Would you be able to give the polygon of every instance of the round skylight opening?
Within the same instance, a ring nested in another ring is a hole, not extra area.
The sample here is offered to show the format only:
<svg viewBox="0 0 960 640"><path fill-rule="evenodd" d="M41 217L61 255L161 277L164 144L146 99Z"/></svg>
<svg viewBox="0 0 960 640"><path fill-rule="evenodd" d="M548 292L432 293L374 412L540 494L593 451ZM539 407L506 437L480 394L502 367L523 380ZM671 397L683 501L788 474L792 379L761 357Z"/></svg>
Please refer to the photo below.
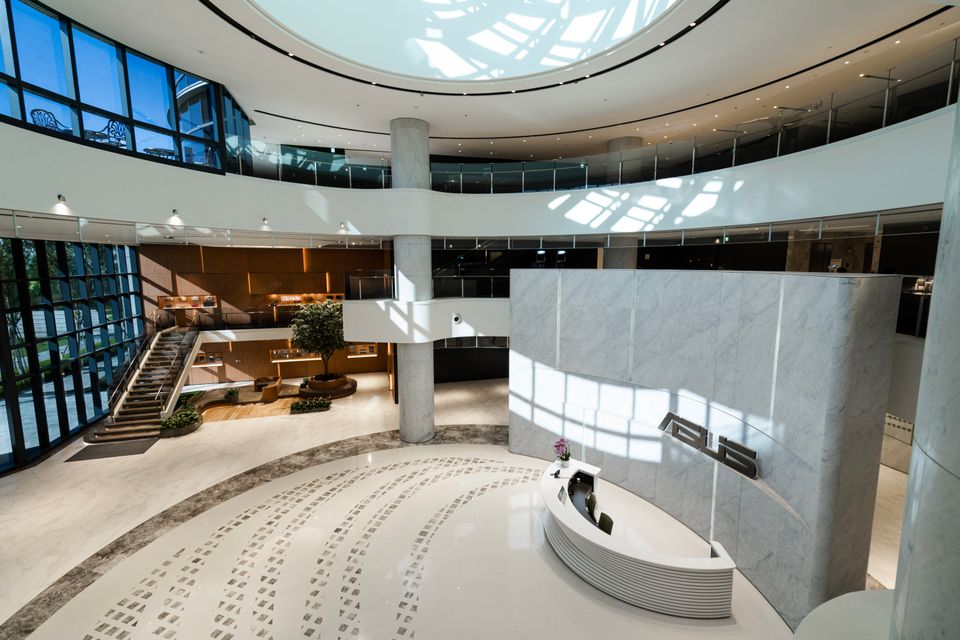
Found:
<svg viewBox="0 0 960 640"><path fill-rule="evenodd" d="M681 0L463 0L343 0L336 2L309 0L247 0L270 19L296 37L334 56L386 73L431 80L486 81L521 77L557 70L601 54L650 26Z"/></svg>

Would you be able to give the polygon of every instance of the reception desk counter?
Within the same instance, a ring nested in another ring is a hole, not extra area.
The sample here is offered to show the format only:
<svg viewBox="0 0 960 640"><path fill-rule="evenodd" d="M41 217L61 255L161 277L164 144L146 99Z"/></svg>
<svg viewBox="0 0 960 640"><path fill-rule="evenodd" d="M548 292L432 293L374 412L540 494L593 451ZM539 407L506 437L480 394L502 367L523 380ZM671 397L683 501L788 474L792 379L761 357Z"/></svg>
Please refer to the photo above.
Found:
<svg viewBox="0 0 960 640"><path fill-rule="evenodd" d="M710 557L678 556L665 555L632 543L617 535L617 513L607 513L613 520L612 534L605 533L571 498L570 485L572 477L578 490L584 481L593 483L593 488L603 505L603 487L598 477L600 469L572 459L568 468L560 468L559 462L552 464L543 474L540 484L541 495L547 508L544 521L546 537L557 554L568 567L591 585L627 603L656 612L680 617L710 619L729 617L731 609L732 586L735 564L718 542L710 543ZM559 478L552 476L559 469Z"/></svg>

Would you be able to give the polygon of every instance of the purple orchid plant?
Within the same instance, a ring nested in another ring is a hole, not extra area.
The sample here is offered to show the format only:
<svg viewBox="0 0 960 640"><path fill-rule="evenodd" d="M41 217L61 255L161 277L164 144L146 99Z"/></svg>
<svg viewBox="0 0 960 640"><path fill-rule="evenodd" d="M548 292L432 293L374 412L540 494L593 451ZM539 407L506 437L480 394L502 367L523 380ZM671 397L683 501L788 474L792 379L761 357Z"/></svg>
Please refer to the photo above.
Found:
<svg viewBox="0 0 960 640"><path fill-rule="evenodd" d="M571 456L567 440L561 437L560 439L555 442L553 446L556 457L562 461L568 461Z"/></svg>

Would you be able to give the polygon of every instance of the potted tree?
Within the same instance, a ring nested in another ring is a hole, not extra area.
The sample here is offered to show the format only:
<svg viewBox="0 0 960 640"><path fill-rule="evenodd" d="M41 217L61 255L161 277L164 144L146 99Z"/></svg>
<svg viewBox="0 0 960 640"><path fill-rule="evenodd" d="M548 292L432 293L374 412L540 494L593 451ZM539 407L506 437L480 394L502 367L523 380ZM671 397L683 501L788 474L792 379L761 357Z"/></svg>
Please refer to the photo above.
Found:
<svg viewBox="0 0 960 640"><path fill-rule="evenodd" d="M345 349L347 345L343 333L343 320L342 303L327 300L323 302L301 305L295 313L291 322L292 336L291 345L306 352L319 355L323 364L323 374L313 377L308 383L309 388L318 391L329 391L338 389L350 383L342 373L331 374L329 370L329 361L336 351Z"/></svg>

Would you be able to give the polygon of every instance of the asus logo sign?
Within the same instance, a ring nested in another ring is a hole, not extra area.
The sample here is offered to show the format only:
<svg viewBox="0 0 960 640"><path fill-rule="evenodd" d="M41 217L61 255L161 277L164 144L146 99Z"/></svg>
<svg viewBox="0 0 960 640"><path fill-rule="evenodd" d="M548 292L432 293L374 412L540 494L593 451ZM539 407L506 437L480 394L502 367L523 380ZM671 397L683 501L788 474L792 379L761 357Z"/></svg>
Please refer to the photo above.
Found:
<svg viewBox="0 0 960 640"><path fill-rule="evenodd" d="M719 436L716 450L711 448L712 434L705 428L675 414L668 412L659 426L660 431L668 431L673 437L749 478L754 479L758 478L758 467L757 452L723 436Z"/></svg>

